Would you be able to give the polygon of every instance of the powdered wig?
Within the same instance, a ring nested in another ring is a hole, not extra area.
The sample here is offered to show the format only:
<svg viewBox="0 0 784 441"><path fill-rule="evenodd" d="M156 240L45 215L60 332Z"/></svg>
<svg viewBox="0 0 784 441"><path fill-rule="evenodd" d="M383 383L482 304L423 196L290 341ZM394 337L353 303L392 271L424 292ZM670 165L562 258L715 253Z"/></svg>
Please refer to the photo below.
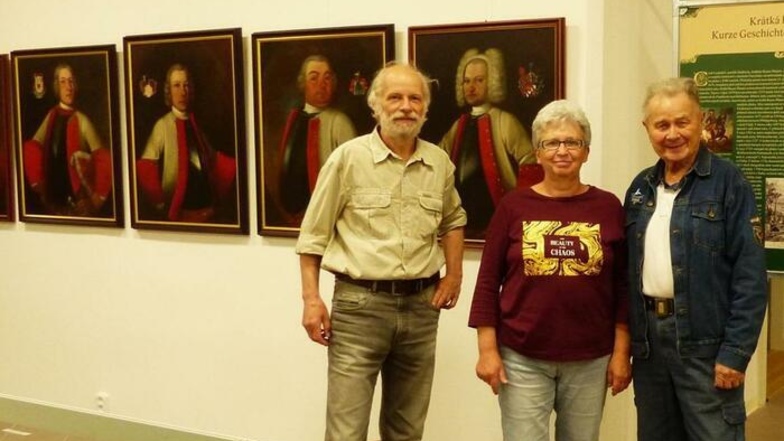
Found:
<svg viewBox="0 0 784 441"><path fill-rule="evenodd" d="M166 79L164 86L164 100L167 107L172 107L171 92L171 76L176 71L184 71L188 79L188 100L192 103L195 97L195 86L188 67L180 63L175 63L167 70Z"/></svg>
<svg viewBox="0 0 784 441"><path fill-rule="evenodd" d="M544 106L537 114L532 124L534 146L538 146L544 133L553 125L557 125L563 123L577 123L583 132L584 141L586 146L590 146L591 140L591 129L589 120L580 106L568 100L556 100Z"/></svg>
<svg viewBox="0 0 784 441"><path fill-rule="evenodd" d="M367 97L367 102L375 119L381 112L381 105L380 101L384 94L387 84L387 78L393 67L401 67L407 69L418 77L422 83L423 115L426 115L428 110L431 99L431 94L430 85L432 81L430 78L414 66L394 61L385 64L385 67L378 71L371 84Z"/></svg>
<svg viewBox="0 0 784 441"><path fill-rule="evenodd" d="M487 87L488 101L493 104L501 103L506 97L506 79L503 55L500 50L493 48L488 49L483 53L474 48L465 52L457 68L455 85L457 106L462 107L466 104L463 89L463 82L466 66L473 62L484 62L487 67Z"/></svg>
<svg viewBox="0 0 784 441"><path fill-rule="evenodd" d="M660 96L671 97L683 93L699 107L700 103L698 87L693 79L685 77L674 77L658 81L650 85L647 89L646 96L643 103L643 111L644 119L649 118L647 106L653 98Z"/></svg>
<svg viewBox="0 0 784 441"><path fill-rule="evenodd" d="M301 65L301 67L297 79L297 84L300 91L304 91L307 78L307 67L310 62L321 62L325 63L329 66L329 70L332 74L331 77L331 81L333 88L337 88L337 76L333 68L331 63L327 57L319 54L314 54L316 55L311 55L305 58Z"/></svg>
<svg viewBox="0 0 784 441"><path fill-rule="evenodd" d="M74 92L78 92L78 85L77 81L76 76L73 69L69 64L65 63L60 63L55 67L53 77L53 91L55 96L59 101L60 97L60 93L59 76L61 71L68 69L71 73L73 82Z"/></svg>

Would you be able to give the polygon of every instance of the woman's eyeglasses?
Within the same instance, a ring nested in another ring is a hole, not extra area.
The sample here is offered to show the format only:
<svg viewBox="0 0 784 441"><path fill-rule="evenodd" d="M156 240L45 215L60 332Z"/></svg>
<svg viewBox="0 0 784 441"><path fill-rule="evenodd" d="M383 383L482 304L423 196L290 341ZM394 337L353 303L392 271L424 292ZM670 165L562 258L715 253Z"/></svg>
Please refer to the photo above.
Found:
<svg viewBox="0 0 784 441"><path fill-rule="evenodd" d="M550 139L544 140L539 143L539 148L549 152L553 152L558 150L558 149L562 144L569 151L576 151L582 149L585 145L585 141L578 139L573 139L569 138L564 140L554 139Z"/></svg>

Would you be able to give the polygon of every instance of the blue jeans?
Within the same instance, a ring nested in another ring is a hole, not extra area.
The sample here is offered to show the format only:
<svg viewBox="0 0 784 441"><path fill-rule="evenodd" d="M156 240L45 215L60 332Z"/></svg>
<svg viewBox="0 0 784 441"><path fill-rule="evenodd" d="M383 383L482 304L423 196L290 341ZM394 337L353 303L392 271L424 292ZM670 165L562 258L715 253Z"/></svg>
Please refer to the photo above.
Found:
<svg viewBox="0 0 784 441"><path fill-rule="evenodd" d="M653 311L647 313L650 354L649 358L633 358L633 384L638 417L638 441L741 441L745 439L744 424L746 418L743 386L731 390L719 389L714 386L715 358L679 357L676 346L676 316L658 319Z"/></svg>
<svg viewBox="0 0 784 441"><path fill-rule="evenodd" d="M430 398L435 361L436 337L440 311L430 304L435 290L433 285L416 295L402 296L371 292L367 289L337 280L332 305L332 336L328 350L328 384L326 441L366 441L373 394L379 372L382 379L382 394L379 427L382 441L421 441Z"/></svg>
<svg viewBox="0 0 784 441"><path fill-rule="evenodd" d="M502 385L499 394L499 400L502 416L502 428L505 441L549 441L549 423L552 412L556 411L555 439L559 441L595 441L599 439L599 432L606 394L606 377L609 355L597 359L573 362L552 362L528 358L506 347L501 346L500 350L509 383Z"/></svg>

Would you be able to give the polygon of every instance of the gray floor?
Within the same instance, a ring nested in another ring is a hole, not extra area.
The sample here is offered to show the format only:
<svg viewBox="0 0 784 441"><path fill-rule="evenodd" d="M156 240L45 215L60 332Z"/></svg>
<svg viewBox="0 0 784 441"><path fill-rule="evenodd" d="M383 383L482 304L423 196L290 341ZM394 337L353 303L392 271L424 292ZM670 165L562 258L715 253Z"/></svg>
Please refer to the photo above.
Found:
<svg viewBox="0 0 784 441"><path fill-rule="evenodd" d="M178 430L68 410L0 397L0 441L238 441Z"/></svg>
<svg viewBox="0 0 784 441"><path fill-rule="evenodd" d="M17 401L0 398L0 441L230 441L224 438L217 438L142 424L134 423L58 409ZM784 441L784 390L771 398L766 405L749 416L746 425L747 441Z"/></svg>

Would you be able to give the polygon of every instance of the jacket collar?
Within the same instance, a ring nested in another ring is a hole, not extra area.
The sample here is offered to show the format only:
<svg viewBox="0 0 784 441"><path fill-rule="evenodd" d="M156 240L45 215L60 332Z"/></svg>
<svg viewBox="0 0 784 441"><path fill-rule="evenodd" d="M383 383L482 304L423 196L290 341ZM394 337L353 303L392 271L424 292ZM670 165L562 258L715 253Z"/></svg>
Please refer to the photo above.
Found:
<svg viewBox="0 0 784 441"><path fill-rule="evenodd" d="M696 159L691 169L684 178L684 182L693 173L700 177L705 177L711 174L712 155L705 145L700 145ZM664 161L659 159L653 168L651 168L645 177L651 186L656 187L662 181L664 170Z"/></svg>

